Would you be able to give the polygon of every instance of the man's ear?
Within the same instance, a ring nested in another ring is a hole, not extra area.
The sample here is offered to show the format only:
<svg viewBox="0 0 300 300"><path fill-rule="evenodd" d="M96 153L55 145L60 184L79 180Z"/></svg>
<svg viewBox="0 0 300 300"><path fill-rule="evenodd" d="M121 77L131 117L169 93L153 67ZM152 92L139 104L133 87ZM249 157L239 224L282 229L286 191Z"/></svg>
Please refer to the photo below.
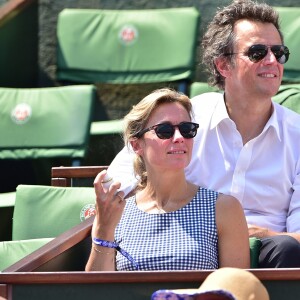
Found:
<svg viewBox="0 0 300 300"><path fill-rule="evenodd" d="M215 65L221 75L225 78L229 77L231 72L231 65L227 58L223 57L218 57L220 58L215 59Z"/></svg>
<svg viewBox="0 0 300 300"><path fill-rule="evenodd" d="M143 150L140 144L141 144L142 140L141 142L141 139L137 139L130 142L130 143L133 150L136 154L141 156L143 154Z"/></svg>

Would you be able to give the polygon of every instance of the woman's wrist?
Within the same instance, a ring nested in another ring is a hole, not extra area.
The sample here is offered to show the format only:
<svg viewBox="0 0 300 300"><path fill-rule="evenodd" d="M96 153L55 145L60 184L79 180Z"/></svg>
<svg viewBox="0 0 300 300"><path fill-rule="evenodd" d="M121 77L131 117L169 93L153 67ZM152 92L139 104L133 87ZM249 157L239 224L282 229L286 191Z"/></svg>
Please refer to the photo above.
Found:
<svg viewBox="0 0 300 300"><path fill-rule="evenodd" d="M116 250L112 248L109 248L102 246L97 245L93 243L92 247L95 252L106 255L115 255Z"/></svg>
<svg viewBox="0 0 300 300"><path fill-rule="evenodd" d="M129 253L120 247L118 243L109 241L107 240L100 239L93 237L92 240L94 245L100 246L104 248L105 247L113 249L117 251L122 255L128 259L135 267L137 269L139 269L139 267L135 260L131 257Z"/></svg>

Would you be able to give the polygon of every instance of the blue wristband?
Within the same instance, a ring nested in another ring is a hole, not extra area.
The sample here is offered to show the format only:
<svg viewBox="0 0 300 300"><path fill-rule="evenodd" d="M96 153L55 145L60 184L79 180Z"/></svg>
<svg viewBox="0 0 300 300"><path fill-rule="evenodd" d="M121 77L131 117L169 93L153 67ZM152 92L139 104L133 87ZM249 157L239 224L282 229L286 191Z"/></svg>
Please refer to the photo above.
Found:
<svg viewBox="0 0 300 300"><path fill-rule="evenodd" d="M119 252L125 257L134 265L137 270L139 269L138 265L135 261L130 255L129 253L128 253L124 250L115 242L113 242L105 240L94 238L92 240L94 244L104 247L113 248L117 250Z"/></svg>

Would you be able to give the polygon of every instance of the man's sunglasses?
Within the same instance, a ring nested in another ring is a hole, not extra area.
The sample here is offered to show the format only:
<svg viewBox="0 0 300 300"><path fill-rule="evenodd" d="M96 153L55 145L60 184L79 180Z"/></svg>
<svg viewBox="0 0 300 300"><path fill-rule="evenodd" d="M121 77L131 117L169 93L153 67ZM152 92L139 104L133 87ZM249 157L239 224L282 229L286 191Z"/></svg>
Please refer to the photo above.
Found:
<svg viewBox="0 0 300 300"><path fill-rule="evenodd" d="M181 122L180 124L174 125L173 125L169 123L163 123L152 126L148 128L144 129L135 135L136 138L140 138L143 134L151 130L154 130L158 138L163 139L169 139L174 136L175 130L177 126L182 136L187 139L190 139L195 137L197 133L197 130L199 126L199 124L190 122Z"/></svg>
<svg viewBox="0 0 300 300"><path fill-rule="evenodd" d="M261 44L257 44L250 46L250 47L246 53L242 53L247 56L248 56L249 60L255 63L259 62L260 61L264 58L265 58L268 52L268 49L270 49L274 55L276 59L280 64L284 64L288 61L290 52L289 51L288 47L287 47L283 45L275 45L269 46ZM234 55L240 53L225 53L224 56Z"/></svg>

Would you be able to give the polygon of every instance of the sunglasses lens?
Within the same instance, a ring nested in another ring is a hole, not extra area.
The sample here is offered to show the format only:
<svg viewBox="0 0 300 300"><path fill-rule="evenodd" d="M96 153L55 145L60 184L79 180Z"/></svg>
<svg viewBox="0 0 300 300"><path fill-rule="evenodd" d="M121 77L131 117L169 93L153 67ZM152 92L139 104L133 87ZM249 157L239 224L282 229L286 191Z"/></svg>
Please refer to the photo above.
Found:
<svg viewBox="0 0 300 300"><path fill-rule="evenodd" d="M181 134L184 138L189 139L195 137L197 133L198 124L196 124L189 122L183 122L176 126L178 127ZM176 125L172 125L167 123L165 124L160 124L156 126L155 131L156 135L161 139L170 139L174 134Z"/></svg>
<svg viewBox="0 0 300 300"><path fill-rule="evenodd" d="M155 128L155 132L157 136L161 139L167 139L171 138L174 134L175 130L173 125L169 124L160 124Z"/></svg>
<svg viewBox="0 0 300 300"><path fill-rule="evenodd" d="M261 60L266 56L268 52L268 48L266 46L262 45L254 45L250 47L247 54L250 60L251 61L255 63L260 61Z"/></svg>
<svg viewBox="0 0 300 300"><path fill-rule="evenodd" d="M279 63L283 64L287 62L289 57L289 50L286 46L276 45L271 47L271 50L276 58L276 59Z"/></svg>
<svg viewBox="0 0 300 300"><path fill-rule="evenodd" d="M182 136L187 139L195 137L197 133L197 126L195 124L187 122L185 122L178 125L179 130Z"/></svg>
<svg viewBox="0 0 300 300"><path fill-rule="evenodd" d="M247 54L249 58L252 62L256 63L262 60L267 55L268 51L268 47L265 45L261 45L257 44L259 45L254 45L250 47ZM271 50L274 55L275 56L277 61L281 64L283 64L287 62L289 57L289 50L286 46L280 45L275 45L271 47Z"/></svg>

